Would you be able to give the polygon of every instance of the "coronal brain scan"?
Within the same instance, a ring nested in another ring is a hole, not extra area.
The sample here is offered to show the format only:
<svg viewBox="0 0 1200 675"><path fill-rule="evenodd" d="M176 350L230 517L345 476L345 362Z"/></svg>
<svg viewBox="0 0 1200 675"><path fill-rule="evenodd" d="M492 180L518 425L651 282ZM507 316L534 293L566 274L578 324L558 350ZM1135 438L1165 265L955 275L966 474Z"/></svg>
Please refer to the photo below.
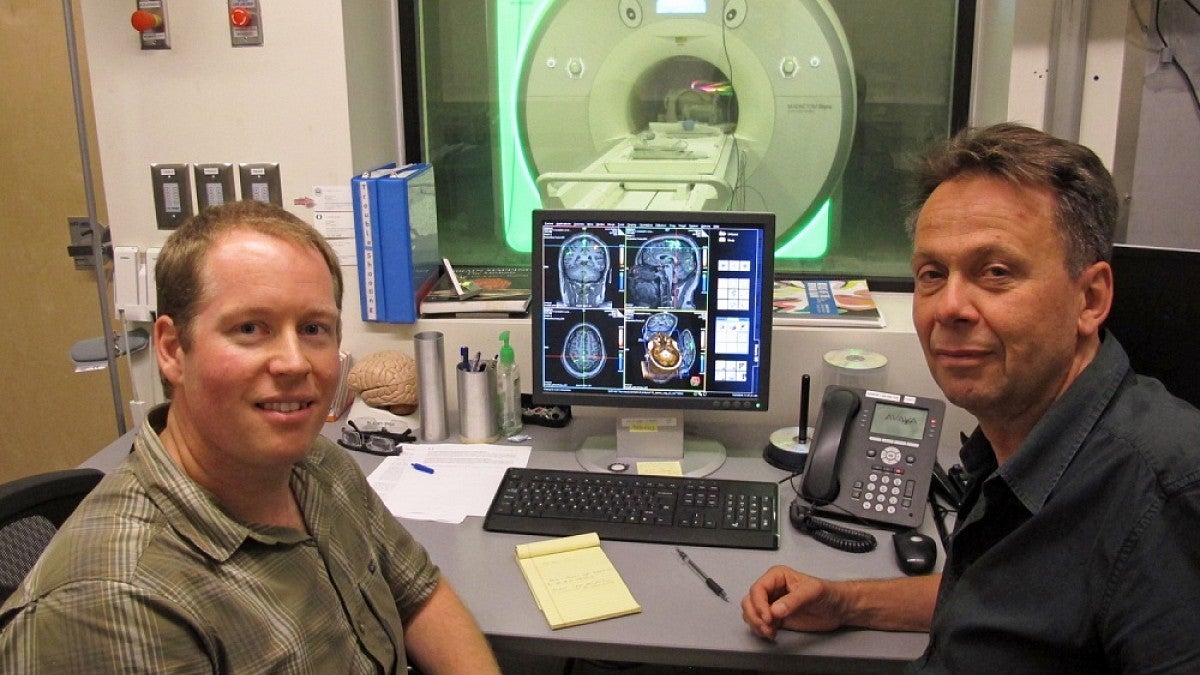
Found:
<svg viewBox="0 0 1200 675"><path fill-rule="evenodd" d="M696 357L696 342L689 329L679 329L677 317L664 312L651 315L645 322L642 332L642 340L645 346L645 352L642 363L642 373L645 378L657 383L663 383L676 378L686 378L689 374Z"/></svg>
<svg viewBox="0 0 1200 675"><path fill-rule="evenodd" d="M629 270L629 293L631 303L636 306L656 308L691 309L695 307L694 293L700 278L700 252L695 242L689 237L671 234L653 237L639 247Z"/></svg>
<svg viewBox="0 0 1200 675"><path fill-rule="evenodd" d="M584 232L570 237L563 243L559 259L561 294L566 305L578 307L600 307L605 301L605 287L609 271L609 257L603 242L598 236Z"/></svg>
<svg viewBox="0 0 1200 675"><path fill-rule="evenodd" d="M573 376L580 379L587 379L595 377L605 365L606 353L600 331L596 326L586 322L581 322L572 328L568 333L564 342L561 359L564 368Z"/></svg>

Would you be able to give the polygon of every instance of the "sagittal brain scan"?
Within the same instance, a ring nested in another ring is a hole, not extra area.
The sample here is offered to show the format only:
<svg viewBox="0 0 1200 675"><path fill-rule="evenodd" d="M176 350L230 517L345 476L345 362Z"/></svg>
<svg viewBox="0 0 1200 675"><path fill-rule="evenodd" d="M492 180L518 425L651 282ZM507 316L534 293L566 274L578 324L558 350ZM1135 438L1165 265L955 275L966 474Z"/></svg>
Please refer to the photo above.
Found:
<svg viewBox="0 0 1200 675"><path fill-rule="evenodd" d="M653 237L639 247L629 271L629 291L631 305L656 308L691 309L695 307L694 294L700 278L700 251L691 237L670 234Z"/></svg>
<svg viewBox="0 0 1200 675"><path fill-rule="evenodd" d="M585 232L573 236L563 242L559 258L561 295L566 305L577 307L600 307L605 301L605 286L608 279L609 267L609 257L603 241L597 236Z"/></svg>
<svg viewBox="0 0 1200 675"><path fill-rule="evenodd" d="M665 312L652 315L646 321L642 330L642 341L646 347L642 363L642 374L646 379L661 384L673 379L688 377L696 357L696 342L690 330L679 328L679 321L674 315Z"/></svg>
<svg viewBox="0 0 1200 675"><path fill-rule="evenodd" d="M573 376L582 380L593 378L600 372L604 365L606 357L606 353L601 334L598 328L590 323L582 322L573 327L568 333L564 342L561 359L564 368Z"/></svg>

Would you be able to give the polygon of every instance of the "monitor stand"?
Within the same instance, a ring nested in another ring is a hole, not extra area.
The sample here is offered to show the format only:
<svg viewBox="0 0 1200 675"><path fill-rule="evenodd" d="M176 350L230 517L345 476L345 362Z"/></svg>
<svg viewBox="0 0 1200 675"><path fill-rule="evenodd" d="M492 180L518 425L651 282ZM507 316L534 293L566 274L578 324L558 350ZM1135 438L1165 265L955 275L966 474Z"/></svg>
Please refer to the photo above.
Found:
<svg viewBox="0 0 1200 675"><path fill-rule="evenodd" d="M726 448L715 440L691 437L685 439L682 413L671 411L640 411L637 415L627 414L616 419L616 435L589 436L577 451L577 458L582 468L593 472L638 474L638 463L678 463L682 475L693 477L707 476L718 469L726 459Z"/></svg>

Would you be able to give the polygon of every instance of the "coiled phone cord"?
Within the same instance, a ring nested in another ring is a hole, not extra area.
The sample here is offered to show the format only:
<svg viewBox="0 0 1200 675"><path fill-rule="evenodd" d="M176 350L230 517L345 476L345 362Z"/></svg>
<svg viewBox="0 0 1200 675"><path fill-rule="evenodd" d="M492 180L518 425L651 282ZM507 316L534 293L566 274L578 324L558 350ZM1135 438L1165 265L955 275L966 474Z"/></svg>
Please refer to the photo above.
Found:
<svg viewBox="0 0 1200 675"><path fill-rule="evenodd" d="M799 530L826 545L849 553L866 553L875 549L878 544L874 534L838 525L814 516L811 508L794 502L791 508L791 522Z"/></svg>

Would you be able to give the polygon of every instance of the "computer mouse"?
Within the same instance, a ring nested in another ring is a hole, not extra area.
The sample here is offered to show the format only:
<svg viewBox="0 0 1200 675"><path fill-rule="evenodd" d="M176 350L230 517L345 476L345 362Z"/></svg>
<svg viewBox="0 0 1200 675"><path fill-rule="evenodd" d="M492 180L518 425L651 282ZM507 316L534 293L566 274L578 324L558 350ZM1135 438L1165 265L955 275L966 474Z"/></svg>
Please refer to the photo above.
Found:
<svg viewBox="0 0 1200 675"><path fill-rule="evenodd" d="M904 573L911 576L927 574L933 570L937 557L937 546L932 538L915 530L908 530L893 534L893 541L898 565Z"/></svg>

